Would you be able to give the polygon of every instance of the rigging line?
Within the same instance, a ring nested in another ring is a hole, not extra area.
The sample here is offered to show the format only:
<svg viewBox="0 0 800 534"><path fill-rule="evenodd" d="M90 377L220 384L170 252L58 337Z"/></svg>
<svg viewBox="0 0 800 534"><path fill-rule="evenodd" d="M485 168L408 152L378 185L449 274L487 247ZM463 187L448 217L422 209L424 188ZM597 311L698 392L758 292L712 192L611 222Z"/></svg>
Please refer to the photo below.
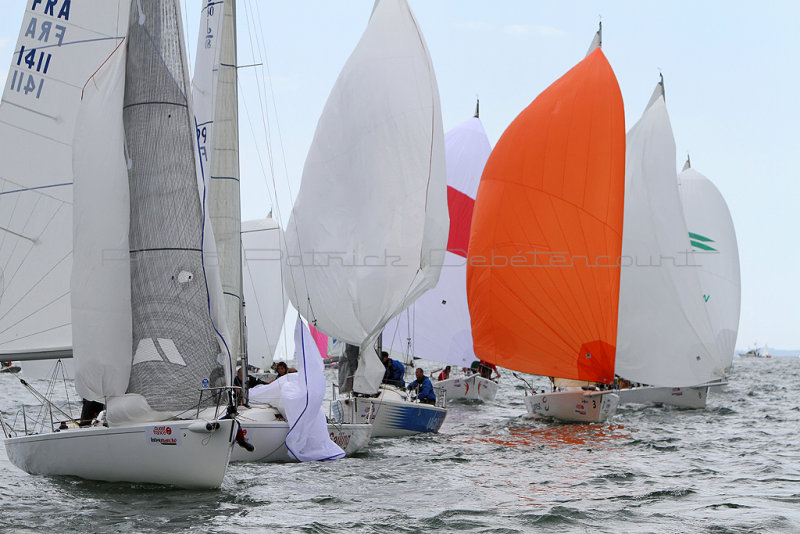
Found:
<svg viewBox="0 0 800 534"><path fill-rule="evenodd" d="M42 334L60 329L66 327L70 327L72 322L60 324L46 329L41 330L22 336L16 337L12 340L7 341L0 344L0 346L9 344L9 343L28 338ZM1 331L0 334L5 333L10 327L5 330ZM68 295L66 294L61 297Z"/></svg>
<svg viewBox="0 0 800 534"><path fill-rule="evenodd" d="M274 172L272 147L268 139L270 139L268 125L263 119L266 114L261 93L261 85L259 82L258 69L255 74L262 120L262 124L266 141L267 152L269 156L270 173L272 185L272 192L274 192L273 205L277 213L279 224L285 227L279 203L277 188ZM253 45L254 41L253 35L254 30L248 22L247 28L248 30L251 55L256 61L257 56ZM297 284L294 277L293 269L289 270L295 292L295 301L299 303L299 297L297 293ZM260 151L256 151L261 166L262 174L266 182L266 175L265 168ZM255 129L253 126L251 114L248 111L248 123L253 134L256 139ZM250 16L248 8L249 3L245 2L245 9L248 13L247 17L248 21L252 20L255 25L255 17ZM287 250L287 244L285 234L281 233L280 237L284 246L284 250ZM288 341L287 336L284 336L284 348L288 354ZM282 296L285 300L285 285L282 280L281 288ZM316 323L316 318L314 317L313 308L309 302L309 307L310 314ZM242 101L247 111L247 100L243 95ZM308 285L305 279L305 271L303 268L304 281L306 289L306 295ZM267 183L267 191L270 192L269 183ZM283 279L283 268L281 271L281 279ZM299 237L298 239L298 249L299 247Z"/></svg>
<svg viewBox="0 0 800 534"><path fill-rule="evenodd" d="M21 226L23 230L29 227L34 214L38 213L38 208L42 198L41 196L36 196L33 205L29 209L27 217ZM13 280L21 268L27 258L32 253L34 246L30 246L24 256L23 260L12 275L9 281L9 283ZM20 243L19 241L18 241L14 243L9 256L9 264ZM42 232L47 231L46 230L52 220L59 211L61 206L54 211ZM18 196L15 202L12 218L16 212L21 200ZM32 242L35 246L36 241ZM8 263L4 266L7 267ZM41 237L42 233L39 234Z"/></svg>
<svg viewBox="0 0 800 534"><path fill-rule="evenodd" d="M21 259L17 268L6 281L6 285L11 285L18 274L26 264L28 257L34 252L34 247L31 246ZM73 253L71 247L67 254L59 260L32 286L28 292L34 288L61 263ZM42 235L47 231L63 207L63 205L54 211L42 230ZM8 260L9 264L19 243L20 242L16 242L12 248L8 256ZM34 209L31 210L31 214L25 224L26 227L35 210L35 208L38 204L39 198L34 205ZM26 292L13 306L17 305L27 294ZM9 265L7 263L4 269Z"/></svg>
<svg viewBox="0 0 800 534"><path fill-rule="evenodd" d="M28 241L35 245L36 244L38 243L38 240L13 231L7 228L0 226L0 231L3 231Z"/></svg>
<svg viewBox="0 0 800 534"><path fill-rule="evenodd" d="M69 296L69 292L65 292L46 303L42 306L26 315L15 322L9 325L4 329L0 331L0 334L4 334L16 326L50 306L65 297ZM20 338L15 338L15 340L50 331L61 327L65 325L60 325L50 328L38 331ZM11 310L10 310L2 317L4 318ZM64 323L68 325L72 323Z"/></svg>
<svg viewBox="0 0 800 534"><path fill-rule="evenodd" d="M63 182L65 183L52 184L25 188L15 189L17 190L0 191L0 196L10 194L41 190L50 188L67 186L69 185L73 185L73 182Z"/></svg>
<svg viewBox="0 0 800 534"><path fill-rule="evenodd" d="M63 48L72 45L92 43L111 40L124 40L126 36L110 36L66 42L58 43L50 45L37 45L35 50L46 50L52 48ZM21 51L16 49L13 53L14 55L18 55ZM73 25L75 27L79 26Z"/></svg>
<svg viewBox="0 0 800 534"><path fill-rule="evenodd" d="M286 155L279 122L277 102L275 95L274 87L270 84L264 84L270 88L270 100L272 101L279 144L281 149L281 153L289 198L294 199L288 172L288 167L286 161ZM267 80L272 79L268 56L266 52L268 48L263 27L261 31L256 33L261 36L260 46L263 50L261 59L266 69ZM275 196L275 208L277 212L279 224L285 228L289 221L283 221L282 211L280 207L275 179L274 170L273 169L272 179L272 183ZM308 296L308 283L305 268L301 261L301 271L303 275L303 280L307 297L308 310L315 324L316 318L311 300ZM290 268L290 273L292 277L292 283L295 290L295 301L299 303L299 297L297 294L293 271ZM285 298L285 290L283 282L283 269L281 269L281 287L282 297ZM256 4L256 9L258 16L256 20L260 22L261 18L259 4ZM288 250L285 240L285 234L280 234L284 242L284 250ZM302 248L297 233L298 247L302 254ZM284 335L284 344L288 343Z"/></svg>

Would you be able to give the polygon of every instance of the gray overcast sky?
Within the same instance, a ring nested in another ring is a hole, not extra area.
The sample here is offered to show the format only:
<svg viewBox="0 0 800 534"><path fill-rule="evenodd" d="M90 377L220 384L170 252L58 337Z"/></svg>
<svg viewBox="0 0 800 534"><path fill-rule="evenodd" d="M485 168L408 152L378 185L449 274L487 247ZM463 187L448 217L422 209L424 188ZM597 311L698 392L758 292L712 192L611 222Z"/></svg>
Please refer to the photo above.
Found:
<svg viewBox="0 0 800 534"><path fill-rule="evenodd" d="M604 27L604 51L615 71L623 93L628 128L639 118L661 71L665 76L666 98L678 149L678 169L690 152L694 168L714 181L728 202L738 234L742 276L742 313L737 347L743 348L756 341L780 348L800 348L800 238L798 166L800 112L796 103L799 70L800 34L794 26L800 18L800 2L686 1L550 1L409 0L424 34L437 72L445 131L472 116L476 94L481 98L481 118L493 145L504 129L542 90L583 58L601 15ZM263 217L275 202L269 182L274 172L284 224L294 195L298 189L304 160L322 107L339 71L360 38L372 8L372 0L308 1L238 0L240 64L268 61L271 85L261 103L253 80L266 69L242 69L242 124L244 142L242 154L244 219ZM4 80L16 40L25 4L23 0L5 0L0 19L0 80ZM191 50L196 44L200 0L180 0L186 11L186 31ZM265 53L251 54L255 34ZM269 116L262 120L261 105L269 108ZM270 137L269 152L263 134L266 129Z"/></svg>

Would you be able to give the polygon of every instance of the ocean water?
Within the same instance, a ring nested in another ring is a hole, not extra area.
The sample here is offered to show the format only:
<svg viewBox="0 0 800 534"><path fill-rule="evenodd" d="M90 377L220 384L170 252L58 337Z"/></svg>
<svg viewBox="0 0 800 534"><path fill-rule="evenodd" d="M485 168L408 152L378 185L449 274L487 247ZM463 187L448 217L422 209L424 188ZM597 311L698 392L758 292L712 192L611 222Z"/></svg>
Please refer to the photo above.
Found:
<svg viewBox="0 0 800 534"><path fill-rule="evenodd" d="M457 532L505 533L532 532L800 532L800 359L744 360L736 359L728 387L710 395L706 410L684 410L654 407L624 407L606 424L588 425L561 424L524 417L523 390L516 379L505 373L496 401L488 404L452 404L440 434L398 438L374 439L362 455L334 462L298 464L231 464L220 491L188 491L154 486L90 482L77 479L30 476L9 464L3 448L0 458L0 532L306 532L310 533ZM33 401L14 376L0 374L0 410L11 417L21 403ZM62 385L57 395L75 395Z"/></svg>

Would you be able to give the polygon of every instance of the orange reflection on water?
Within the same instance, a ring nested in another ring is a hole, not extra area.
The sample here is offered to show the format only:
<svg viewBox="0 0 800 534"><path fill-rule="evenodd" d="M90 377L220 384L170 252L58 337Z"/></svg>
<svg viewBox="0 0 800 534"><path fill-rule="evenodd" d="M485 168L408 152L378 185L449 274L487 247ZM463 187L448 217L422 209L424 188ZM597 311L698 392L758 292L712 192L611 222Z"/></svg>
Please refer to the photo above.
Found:
<svg viewBox="0 0 800 534"><path fill-rule="evenodd" d="M557 447L564 444L575 445L588 445L609 444L618 439L631 437L628 432L619 432L625 428L621 425L605 425L601 426L587 425L558 425L541 428L531 427L516 427L508 428L508 435L481 436L470 439L465 442L477 441L488 442L519 449L534 449L542 446Z"/></svg>

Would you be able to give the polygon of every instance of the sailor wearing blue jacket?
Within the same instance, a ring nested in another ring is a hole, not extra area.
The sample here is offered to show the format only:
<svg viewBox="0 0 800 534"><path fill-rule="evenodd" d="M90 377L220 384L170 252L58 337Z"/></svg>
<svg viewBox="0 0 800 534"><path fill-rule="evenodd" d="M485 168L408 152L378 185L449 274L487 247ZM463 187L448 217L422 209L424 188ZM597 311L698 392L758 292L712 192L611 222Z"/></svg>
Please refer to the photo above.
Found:
<svg viewBox="0 0 800 534"><path fill-rule="evenodd" d="M417 399L426 404L435 404L436 397L430 379L424 375L423 369L417 368L415 372L417 379L409 383L408 388L410 390L416 390L417 394Z"/></svg>
<svg viewBox="0 0 800 534"><path fill-rule="evenodd" d="M387 352L383 351L382 356L383 363L386 369L384 374L383 383L394 385L403 388L405 384L404 379L405 373L405 369L402 363L396 360L390 359Z"/></svg>

